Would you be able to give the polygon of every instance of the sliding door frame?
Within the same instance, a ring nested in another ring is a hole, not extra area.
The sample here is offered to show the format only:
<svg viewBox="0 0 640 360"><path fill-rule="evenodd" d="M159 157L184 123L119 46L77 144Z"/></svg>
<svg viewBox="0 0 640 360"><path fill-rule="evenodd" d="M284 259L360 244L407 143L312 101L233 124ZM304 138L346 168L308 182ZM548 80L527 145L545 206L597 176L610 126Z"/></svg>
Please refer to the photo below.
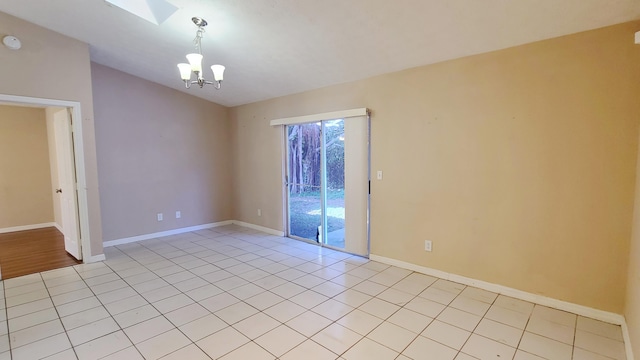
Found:
<svg viewBox="0 0 640 360"><path fill-rule="evenodd" d="M367 177L368 183L365 185L368 187L366 199L366 239L367 255L357 254L353 255L368 257L370 254L370 226L371 199L370 195L371 171L371 127L370 110L363 108L304 116L271 120L271 126L284 125L282 129L283 141L282 140L283 152L282 172L283 180L283 214L284 236L290 238L334 250L349 253L345 248L339 248L326 244L327 235L326 194L325 186L326 182L326 156L325 121L341 119L346 122L349 117L366 117L367 132L366 136L367 146ZM321 220L322 235L320 234L322 241L315 241L297 236L291 234L291 219L289 182L290 164L289 138L287 127L291 125L301 125L307 123L314 123L319 121L321 125Z"/></svg>

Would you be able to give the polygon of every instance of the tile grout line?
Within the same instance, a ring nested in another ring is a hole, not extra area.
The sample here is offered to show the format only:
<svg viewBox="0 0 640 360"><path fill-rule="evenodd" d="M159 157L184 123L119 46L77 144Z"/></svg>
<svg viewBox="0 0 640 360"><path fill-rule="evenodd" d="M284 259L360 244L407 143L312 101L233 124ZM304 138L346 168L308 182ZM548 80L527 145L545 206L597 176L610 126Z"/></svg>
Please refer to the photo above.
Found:
<svg viewBox="0 0 640 360"><path fill-rule="evenodd" d="M11 359L13 359L13 350L11 346L10 339L9 321L8 312L8 306L6 298L6 289L5 282L4 280L0 280L0 285L2 288L3 299L2 300L4 304L4 308L6 323L7 335L6 333L7 339L7 343L9 346L9 350L8 350L10 358Z"/></svg>
<svg viewBox="0 0 640 360"><path fill-rule="evenodd" d="M520 346L525 335L527 331L526 330L529 323L531 319L531 317L535 308L535 303L534 306L531 310L527 318L527 320L524 326L523 331L518 342L516 349L516 355L520 347ZM527 353L529 353L523 350L519 350ZM539 355L531 354L537 356Z"/></svg>
<svg viewBox="0 0 640 360"><path fill-rule="evenodd" d="M53 300L51 300L52 302L53 308L63 329L69 343L76 359L78 359L78 356L76 352L75 347L71 341L70 337L66 328L63 322L62 323L62 318L57 308L53 302ZM49 295L49 298L52 299L52 297L48 287L45 280L42 276L42 271L40 274L44 287ZM77 273L77 270L72 266L71 268ZM58 353L47 355L48 356L56 355ZM60 353L64 351L67 351L63 349ZM86 282L85 285L87 285Z"/></svg>

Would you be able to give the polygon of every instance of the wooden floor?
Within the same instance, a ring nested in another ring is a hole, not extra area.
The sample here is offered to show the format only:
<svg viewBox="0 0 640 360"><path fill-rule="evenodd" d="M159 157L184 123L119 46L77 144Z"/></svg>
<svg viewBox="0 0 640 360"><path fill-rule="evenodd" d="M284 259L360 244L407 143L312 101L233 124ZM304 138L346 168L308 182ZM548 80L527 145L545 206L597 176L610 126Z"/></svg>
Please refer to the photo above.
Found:
<svg viewBox="0 0 640 360"><path fill-rule="evenodd" d="M64 248L64 241L63 234L54 227L24 231L0 234L0 275L2 280L29 274L60 268L81 263L67 253Z"/></svg>

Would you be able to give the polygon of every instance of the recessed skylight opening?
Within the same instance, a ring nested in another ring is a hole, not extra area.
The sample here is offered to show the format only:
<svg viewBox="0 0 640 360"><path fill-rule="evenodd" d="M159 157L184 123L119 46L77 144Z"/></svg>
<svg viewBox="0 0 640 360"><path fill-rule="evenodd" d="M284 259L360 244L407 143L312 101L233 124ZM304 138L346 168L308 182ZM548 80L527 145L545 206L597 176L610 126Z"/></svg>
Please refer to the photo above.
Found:
<svg viewBox="0 0 640 360"><path fill-rule="evenodd" d="M178 8L165 0L105 0L106 2L116 6L154 24L159 25L165 21L178 10Z"/></svg>

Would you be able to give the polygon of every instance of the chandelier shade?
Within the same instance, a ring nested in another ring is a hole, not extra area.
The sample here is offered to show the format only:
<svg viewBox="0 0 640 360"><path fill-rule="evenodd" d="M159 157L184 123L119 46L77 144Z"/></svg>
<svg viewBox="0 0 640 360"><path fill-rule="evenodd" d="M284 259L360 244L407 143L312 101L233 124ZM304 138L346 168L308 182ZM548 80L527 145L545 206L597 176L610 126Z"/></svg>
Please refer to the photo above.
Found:
<svg viewBox="0 0 640 360"><path fill-rule="evenodd" d="M203 55L199 54L194 53L186 55L186 57L190 65L193 72L201 72L202 70L202 65Z"/></svg>
<svg viewBox="0 0 640 360"><path fill-rule="evenodd" d="M183 80L190 80L192 71L191 69L191 65L186 63L181 63L177 65L179 69L182 81Z"/></svg>
<svg viewBox="0 0 640 360"><path fill-rule="evenodd" d="M222 81L225 69L225 66L221 65L212 65L211 67L212 73L213 71L214 80L218 81Z"/></svg>

